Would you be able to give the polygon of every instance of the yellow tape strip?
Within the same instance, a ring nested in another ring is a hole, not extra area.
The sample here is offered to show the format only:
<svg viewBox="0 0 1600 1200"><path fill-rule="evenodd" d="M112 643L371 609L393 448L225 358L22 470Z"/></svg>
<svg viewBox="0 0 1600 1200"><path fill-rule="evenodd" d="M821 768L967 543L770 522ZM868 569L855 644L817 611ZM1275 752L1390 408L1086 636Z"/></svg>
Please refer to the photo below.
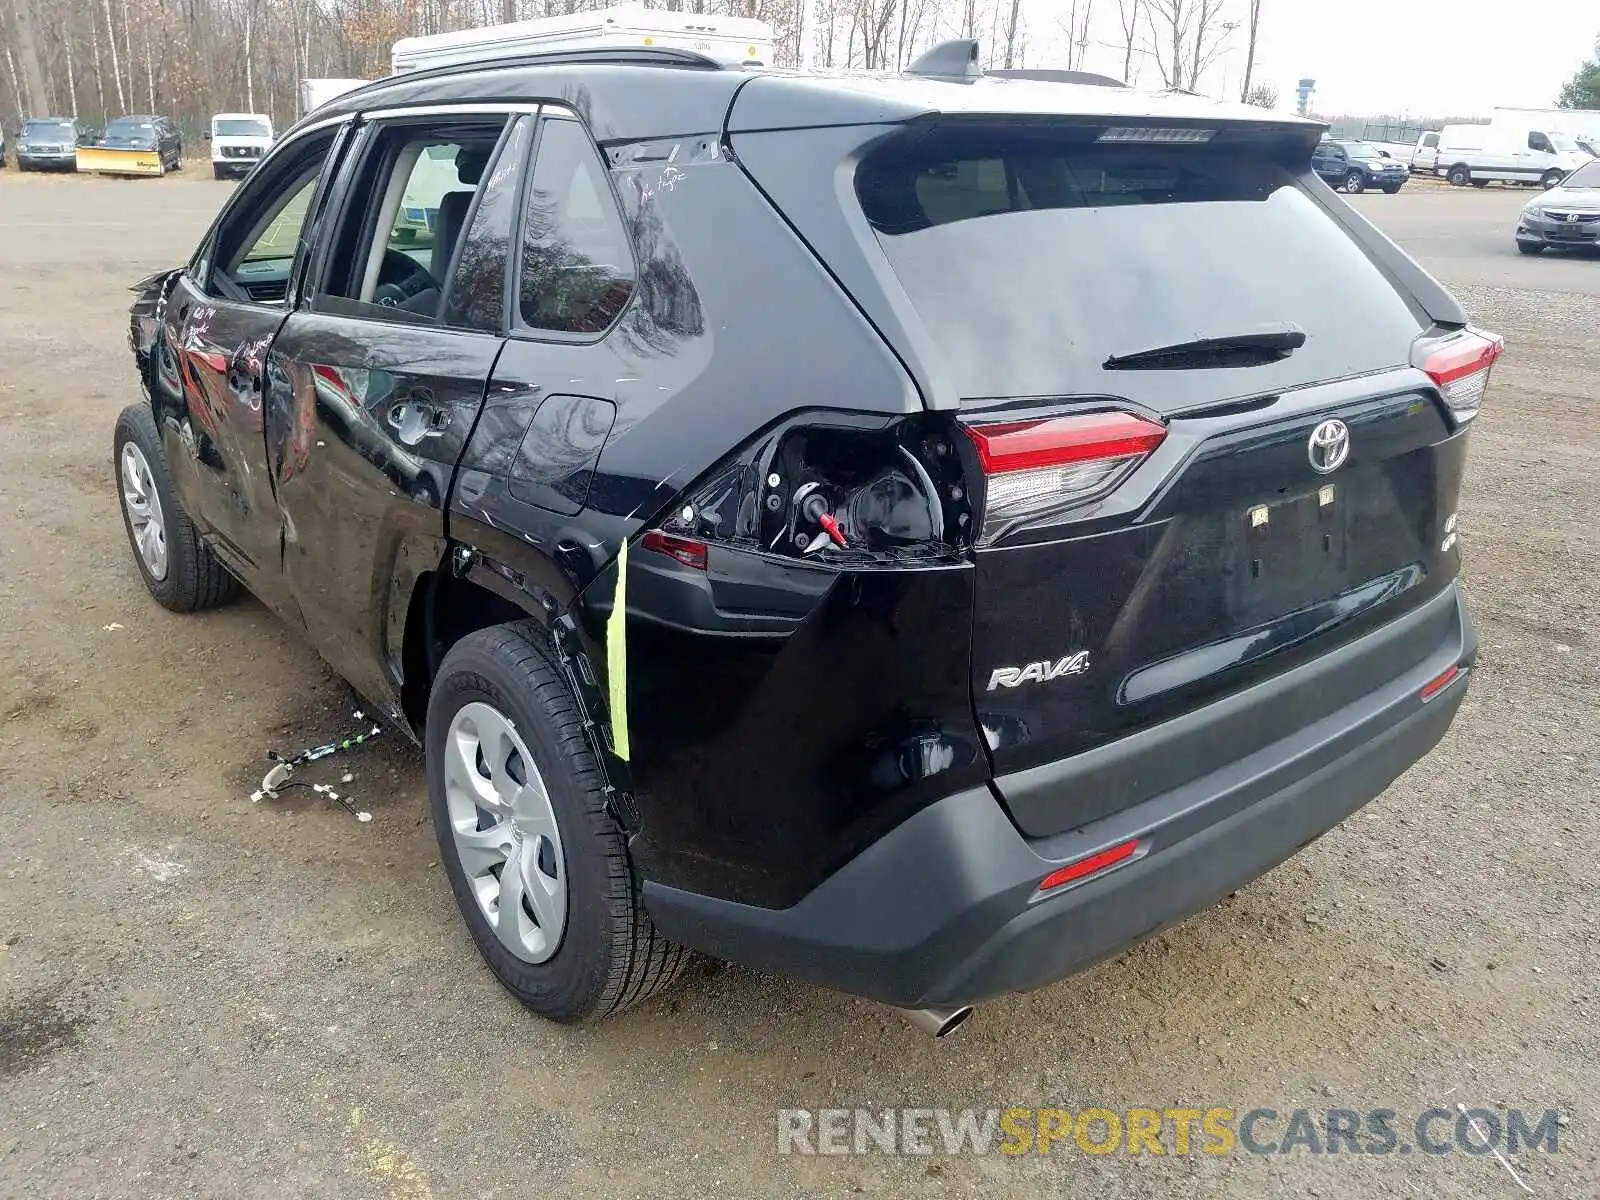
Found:
<svg viewBox="0 0 1600 1200"><path fill-rule="evenodd" d="M623 538L616 562L617 576L612 607L607 623L606 647L609 702L614 753L625 762L630 757L627 700L626 662L626 600L628 541Z"/></svg>

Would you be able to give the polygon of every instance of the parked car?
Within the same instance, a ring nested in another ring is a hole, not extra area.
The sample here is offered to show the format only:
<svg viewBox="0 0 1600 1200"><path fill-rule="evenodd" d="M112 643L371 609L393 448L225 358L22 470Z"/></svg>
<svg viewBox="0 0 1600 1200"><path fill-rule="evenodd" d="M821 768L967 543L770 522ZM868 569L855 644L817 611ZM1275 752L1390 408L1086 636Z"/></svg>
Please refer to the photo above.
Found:
<svg viewBox="0 0 1600 1200"><path fill-rule="evenodd" d="M231 197L189 262L139 283L129 319L144 399L121 413L112 447L134 563L159 604L193 612L249 590L293 624L383 717L421 743L444 875L485 962L526 1005L558 1021L604 1016L660 990L696 950L891 1004L944 1033L981 1000L1048 984L1220 899L1370 801L1442 737L1465 693L1477 643L1458 578L1457 507L1468 438L1501 342L1472 328L1456 300L1309 171L1320 125L1257 108L1087 84L983 77L976 42L941 44L899 75L752 74L679 49L598 50L407 73L337 97L286 133Z"/></svg>
<svg viewBox="0 0 1600 1200"><path fill-rule="evenodd" d="M158 174L181 170L183 165L183 150L180 131L172 119L164 116L135 115L114 118L108 122L103 135L96 143L96 149L103 151L154 152ZM116 171L114 155L102 156L111 166L104 168L97 166L84 169L106 169Z"/></svg>
<svg viewBox="0 0 1600 1200"><path fill-rule="evenodd" d="M48 116L28 119L22 126L16 147L17 166L20 171L75 170L75 157L78 146L93 144L94 136L87 126L73 118Z"/></svg>
<svg viewBox="0 0 1600 1200"><path fill-rule="evenodd" d="M274 132L270 117L261 114L239 113L220 113L213 116L206 137L210 147L214 179L241 178L253 168L273 142Z"/></svg>
<svg viewBox="0 0 1600 1200"><path fill-rule="evenodd" d="M1388 194L1398 193L1409 177L1409 168L1379 151L1377 147L1365 142L1324 140L1318 144L1311 161L1313 170L1326 181L1347 193L1358 194L1369 188L1380 188Z"/></svg>
<svg viewBox="0 0 1600 1200"><path fill-rule="evenodd" d="M1525 254L1537 254L1547 249L1593 249L1600 245L1600 160L1594 160L1580 167L1554 188L1531 200L1520 213L1515 233L1517 249Z"/></svg>
<svg viewBox="0 0 1600 1200"><path fill-rule="evenodd" d="M1412 171L1431 173L1448 179L1453 185L1483 187L1494 180L1550 188L1590 158L1568 135L1511 125L1447 125L1439 131L1422 133L1412 160Z"/></svg>

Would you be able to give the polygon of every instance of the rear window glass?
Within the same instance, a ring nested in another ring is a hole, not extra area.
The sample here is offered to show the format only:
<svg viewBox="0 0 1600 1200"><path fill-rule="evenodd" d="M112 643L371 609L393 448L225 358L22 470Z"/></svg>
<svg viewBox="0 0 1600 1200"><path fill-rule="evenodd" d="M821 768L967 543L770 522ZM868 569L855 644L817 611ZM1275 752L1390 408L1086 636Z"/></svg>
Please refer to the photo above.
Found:
<svg viewBox="0 0 1600 1200"><path fill-rule="evenodd" d="M1068 395L1119 395L1169 410L1404 364L1420 323L1384 276L1286 168L1243 150L1094 143L1094 133L944 129L877 150L857 169L857 197L891 265L966 399ZM1265 365L1185 370L1103 370L1105 359L1202 338L1226 337L1287 323L1307 334L1306 343L1287 359Z"/></svg>

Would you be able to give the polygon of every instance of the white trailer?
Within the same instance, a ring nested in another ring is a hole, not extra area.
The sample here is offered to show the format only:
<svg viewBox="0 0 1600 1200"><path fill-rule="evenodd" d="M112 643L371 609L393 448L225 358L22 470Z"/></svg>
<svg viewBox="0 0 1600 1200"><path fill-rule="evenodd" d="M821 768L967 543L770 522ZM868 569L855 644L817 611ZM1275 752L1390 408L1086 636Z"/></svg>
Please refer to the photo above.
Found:
<svg viewBox="0 0 1600 1200"><path fill-rule="evenodd" d="M1491 118L1491 125L1498 127L1511 126L1519 129L1540 130L1546 133L1557 133L1572 138L1581 148L1593 156L1600 157L1600 110L1520 108L1496 107Z"/></svg>
<svg viewBox="0 0 1600 1200"><path fill-rule="evenodd" d="M394 44L391 69L395 75L419 69L570 49L619 49L674 48L695 51L724 64L754 66L773 63L773 33L769 24L750 18L655 10L631 3L600 10L401 39Z"/></svg>

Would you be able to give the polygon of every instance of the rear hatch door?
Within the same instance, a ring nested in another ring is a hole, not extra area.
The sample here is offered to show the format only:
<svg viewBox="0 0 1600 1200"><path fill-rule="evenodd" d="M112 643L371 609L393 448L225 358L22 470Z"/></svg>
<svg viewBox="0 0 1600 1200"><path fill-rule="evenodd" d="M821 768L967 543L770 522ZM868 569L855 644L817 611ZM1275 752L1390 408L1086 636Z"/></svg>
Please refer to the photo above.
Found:
<svg viewBox="0 0 1600 1200"><path fill-rule="evenodd" d="M1157 769L1127 757L1091 789L1036 793L1016 773L1095 750L1303 664L1422 603L1453 579L1457 560L1450 545L1463 442L1426 375L1410 366L1415 343L1431 323L1333 217L1304 166L1275 142L1205 136L1204 131L1070 123L943 120L885 141L859 165L855 190L877 243L929 336L939 376L953 380L972 439L972 475L986 477L984 513L977 540L971 692L1002 792L1023 831L1040 836L1073 827L1234 759L1315 720L1405 667L1392 655L1231 725L1228 741Z"/></svg>

